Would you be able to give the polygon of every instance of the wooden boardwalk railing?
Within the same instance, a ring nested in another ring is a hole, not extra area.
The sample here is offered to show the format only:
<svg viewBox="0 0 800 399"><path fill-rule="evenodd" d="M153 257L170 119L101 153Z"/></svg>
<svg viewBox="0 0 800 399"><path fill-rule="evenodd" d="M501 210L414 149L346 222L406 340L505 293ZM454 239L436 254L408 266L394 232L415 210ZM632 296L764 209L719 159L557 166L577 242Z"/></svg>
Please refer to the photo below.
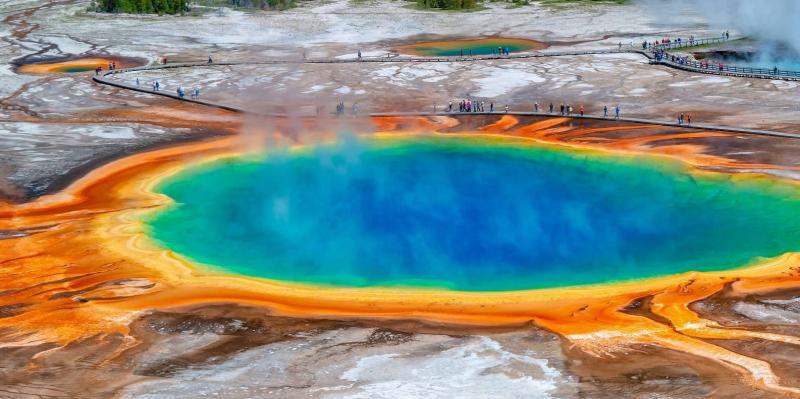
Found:
<svg viewBox="0 0 800 399"><path fill-rule="evenodd" d="M695 124L689 125L650 119L620 117L622 118L607 117L600 115L569 115L568 118L579 120L600 120L614 122L636 123L697 130L716 131L745 134L800 139L800 134L756 129L739 128L715 125ZM93 77L96 82L124 89L161 96L196 104L213 107L239 113L245 113L258 116L275 117L287 117L291 115L284 113L275 113L255 112L232 106L211 101L182 97L167 91L154 91L144 86L128 84L118 80L108 79L107 76L113 76L114 72L107 72ZM557 113L509 111L505 112L393 112L369 113L356 115L366 117L441 116L499 115L531 116L538 117L566 117ZM182 67L194 65L209 65L205 63L191 63L189 64L175 64L161 65L159 69L173 67ZM141 67L118 71L142 70L152 69L152 67ZM300 116L301 117L315 117L314 115ZM214 65L227 65L219 63Z"/></svg>

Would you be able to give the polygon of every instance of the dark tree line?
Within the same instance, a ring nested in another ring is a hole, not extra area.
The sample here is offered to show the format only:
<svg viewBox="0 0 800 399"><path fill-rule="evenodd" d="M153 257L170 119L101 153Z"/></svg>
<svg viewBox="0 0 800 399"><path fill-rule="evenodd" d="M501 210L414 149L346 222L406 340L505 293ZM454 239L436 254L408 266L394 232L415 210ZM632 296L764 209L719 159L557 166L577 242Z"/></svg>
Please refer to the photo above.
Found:
<svg viewBox="0 0 800 399"><path fill-rule="evenodd" d="M97 0L97 9L102 12L117 13L157 14L179 14L188 10L187 0Z"/></svg>
<svg viewBox="0 0 800 399"><path fill-rule="evenodd" d="M231 5L238 7L256 8L263 9L278 10L282 10L291 8L295 6L295 0L229 0Z"/></svg>
<svg viewBox="0 0 800 399"><path fill-rule="evenodd" d="M470 9L475 8L477 4L476 0L416 0L418 6L422 8L431 9L444 9L453 10Z"/></svg>

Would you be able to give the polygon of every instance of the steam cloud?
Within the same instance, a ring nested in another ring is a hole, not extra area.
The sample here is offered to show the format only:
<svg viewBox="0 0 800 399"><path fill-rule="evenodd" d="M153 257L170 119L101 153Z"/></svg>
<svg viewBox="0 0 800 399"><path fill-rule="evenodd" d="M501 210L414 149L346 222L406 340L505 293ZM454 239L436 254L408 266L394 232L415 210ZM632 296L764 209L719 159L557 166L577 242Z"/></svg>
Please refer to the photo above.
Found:
<svg viewBox="0 0 800 399"><path fill-rule="evenodd" d="M656 0L641 0L657 13L671 13L670 8L696 10L705 16L712 28L723 30L729 29L757 39L780 42L800 53L800 26L797 22L797 18L800 13L800 1L794 0L774 0L764 1L742 0L680 0L676 1Z"/></svg>
<svg viewBox="0 0 800 399"><path fill-rule="evenodd" d="M737 0L718 1L708 0L691 0L709 19L712 24L721 27L730 26L746 35L762 39L773 40L792 47L795 51L800 52L800 44L796 40L800 35L800 26L797 22L797 17L800 13L800 2L793 0L773 0L767 1Z"/></svg>
<svg viewBox="0 0 800 399"><path fill-rule="evenodd" d="M779 62L783 59L795 59L800 57L800 26L797 22L797 17L800 13L800 0L774 0L764 1L742 0L639 0L660 18L679 24L679 15L685 15L685 11L690 10L702 14L708 22L710 28L721 31L728 30L759 40L757 60L768 67L774 62Z"/></svg>

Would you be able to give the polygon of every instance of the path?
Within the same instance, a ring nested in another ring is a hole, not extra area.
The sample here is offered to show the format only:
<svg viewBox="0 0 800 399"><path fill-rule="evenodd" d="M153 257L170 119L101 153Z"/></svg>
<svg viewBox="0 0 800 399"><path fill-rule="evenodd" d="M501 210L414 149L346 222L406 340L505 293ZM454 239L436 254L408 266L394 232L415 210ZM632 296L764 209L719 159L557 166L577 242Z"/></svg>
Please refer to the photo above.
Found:
<svg viewBox="0 0 800 399"><path fill-rule="evenodd" d="M647 124L697 130L716 131L800 139L800 134L756 129L739 128L726 126L701 124L683 125L673 122L667 122L660 120L633 118L624 118L616 119L599 115L570 115L569 118L574 119L600 120ZM208 106L239 113L244 113L261 116L274 117L287 117L291 115L284 113L265 113L248 111L244 109L211 101L181 97L168 91L153 91L144 86L131 85L118 81L106 79L104 75L110 75L110 72L92 77L96 82L124 89L167 97L186 102ZM500 111L494 112L391 112L358 114L358 116L369 117L436 116L481 115L502 115L552 117L564 117L558 113L536 112L527 112L511 111L507 113ZM120 73L134 70L176 68L192 66L209 65L205 63L191 63L189 64L169 64L156 67L143 67L117 71ZM214 65L235 65L239 63L215 63ZM299 117L315 117L312 115L299 115ZM280 63L267 61L258 64Z"/></svg>
<svg viewBox="0 0 800 399"><path fill-rule="evenodd" d="M272 117L288 117L286 113L265 113L248 111L240 108L210 101L181 97L166 91L155 91L143 86L129 84L107 78L122 73L139 71L212 66L301 64L353 63L383 63L390 62L413 63L446 62L469 62L489 60L518 59L603 54L636 53L647 57L652 64L658 64L693 72L719 75L790 80L800 80L800 73L793 75L770 75L762 73L752 73L701 68L690 64L682 64L666 60L656 60L652 46L648 49L633 49L629 47L609 50L550 52L523 53L504 56L493 55L464 57L391 57L311 59L295 60L274 60L231 62L197 62L154 65L105 72L92 78L95 82L120 88L145 93L158 95L192 103L208 106L239 113L244 113ZM756 129L739 128L726 126L697 124L689 125L650 119L630 118L615 119L622 122L640 123L699 130L719 131L790 138L800 138L800 134ZM502 115L507 114L519 116L562 117L558 114L542 112L521 112L513 111L508 113L502 112L463 113L459 112L404 112L359 114L362 116L434 116L457 115ZM655 46L656 49L682 49L727 41L726 39L697 39L689 43L662 45ZM572 119L616 120L599 115L570 115Z"/></svg>

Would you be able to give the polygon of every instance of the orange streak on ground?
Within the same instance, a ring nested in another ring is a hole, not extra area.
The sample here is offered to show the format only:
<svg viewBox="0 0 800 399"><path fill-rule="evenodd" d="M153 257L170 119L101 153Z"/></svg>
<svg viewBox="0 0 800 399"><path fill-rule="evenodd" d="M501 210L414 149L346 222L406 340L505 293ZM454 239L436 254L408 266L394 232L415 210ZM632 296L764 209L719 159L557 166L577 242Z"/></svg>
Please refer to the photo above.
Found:
<svg viewBox="0 0 800 399"><path fill-rule="evenodd" d="M519 122L517 118L513 116L509 115L504 115L496 122L492 124L484 126L478 129L479 131L486 132L502 132L507 130L517 125Z"/></svg>
<svg viewBox="0 0 800 399"><path fill-rule="evenodd" d="M712 359L740 373L755 387L785 394L798 394L797 390L781 385L768 363L726 350L697 338L764 339L797 344L796 337L724 329L690 311L689 304L719 291L724 285L737 281L733 288L762 289L782 285L797 287L800 283L797 273L786 273L800 266L800 255L788 254L752 267L722 272L691 273L613 284L523 291L480 293L422 289L378 288L329 288L222 274L193 264L179 256L152 243L140 218L169 203L170 199L152 190L161 180L192 164L244 153L247 149L239 135L133 155L96 169L61 192L21 205L0 204L0 229L18 229L46 226L43 232L25 237L0 240L0 288L0 309L11 309L9 316L0 318L1 345L32 345L44 342L64 344L95 334L128 333L127 326L141 311L222 302L262 305L279 314L315 317L417 318L442 322L484 325L508 325L532 322L562 335L585 352L599 356L617 356L639 344L656 345ZM674 139L718 137L725 133L699 133L657 135L595 143L560 142L558 138L571 138L611 131L560 126L570 120L560 117L489 135L611 152L648 153L671 157L689 157L689 162L737 165L733 160L703 154L700 145L648 146L655 142ZM437 131L458 125L454 118L398 118L373 119L381 135L408 135L421 128ZM672 326L619 311L636 299L652 295L652 312L672 322ZM503 126L516 126L518 121L504 115Z"/></svg>

